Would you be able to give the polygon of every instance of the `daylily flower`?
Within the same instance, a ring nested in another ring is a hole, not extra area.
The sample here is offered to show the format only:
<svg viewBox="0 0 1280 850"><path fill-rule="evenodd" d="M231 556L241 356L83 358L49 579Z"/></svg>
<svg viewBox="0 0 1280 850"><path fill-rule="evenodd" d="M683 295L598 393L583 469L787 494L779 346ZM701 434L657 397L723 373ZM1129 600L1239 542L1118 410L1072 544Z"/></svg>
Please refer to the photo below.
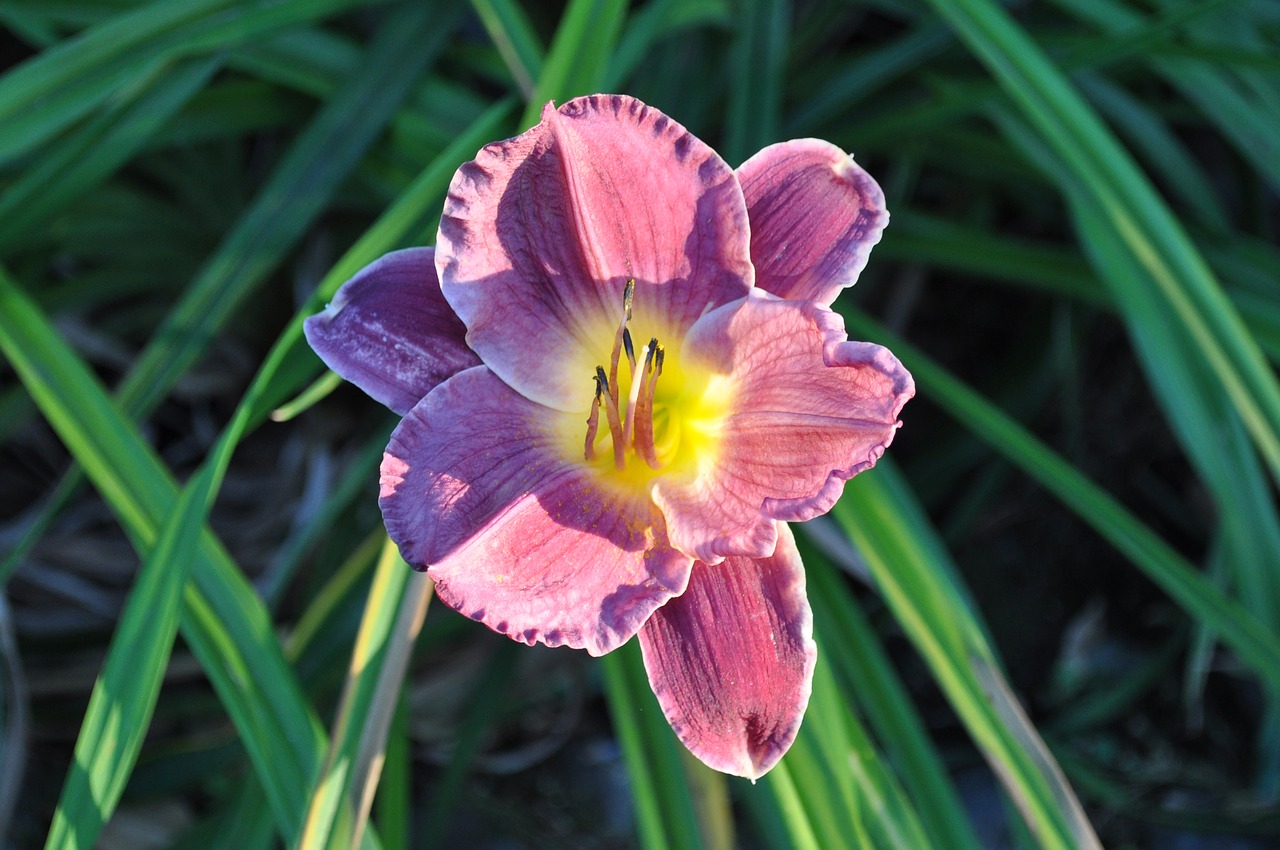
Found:
<svg viewBox="0 0 1280 850"><path fill-rule="evenodd" d="M885 348L848 340L830 301L855 281L887 221L881 190L844 152L822 141L800 140L768 147L734 172L717 154L668 117L630 97L596 95L546 107L536 128L487 147L455 174L446 200L437 247L393 252L359 273L305 329L310 343L330 367L402 415L382 462L380 502L387 529L408 563L429 573L443 602L515 640L607 653L638 634L649 679L669 722L687 747L712 768L755 779L770 769L793 742L809 696L815 653L802 565L786 522L808 520L830 509L848 478L874 465L896 432L898 411L914 392L911 377Z"/></svg>

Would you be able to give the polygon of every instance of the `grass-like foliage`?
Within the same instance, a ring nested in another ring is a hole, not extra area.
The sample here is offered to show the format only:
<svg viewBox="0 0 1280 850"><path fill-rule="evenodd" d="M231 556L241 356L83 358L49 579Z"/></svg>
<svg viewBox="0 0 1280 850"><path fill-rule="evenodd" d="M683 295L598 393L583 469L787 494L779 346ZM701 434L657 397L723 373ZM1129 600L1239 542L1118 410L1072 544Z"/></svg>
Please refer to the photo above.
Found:
<svg viewBox="0 0 1280 850"><path fill-rule="evenodd" d="M1280 148L1280 10L1274 3L944 0L899 4L812 0L59 0L0 0L0 847L95 847L859 848L1202 847L1227 834L1243 849L1280 843ZM820 656L807 718L789 755L756 785L710 772L679 746L650 692L635 642L598 661L567 650L523 649L446 610L386 541L375 505L377 462L394 418L326 371L302 340L301 325L360 267L393 248L432 243L450 176L483 145L534 124L544 102L600 91L632 93L684 124L736 165L770 142L818 136L849 150L885 187L892 221L859 284L836 303L853 337L890 346L919 384L889 457L850 484L830 516L798 527Z"/></svg>

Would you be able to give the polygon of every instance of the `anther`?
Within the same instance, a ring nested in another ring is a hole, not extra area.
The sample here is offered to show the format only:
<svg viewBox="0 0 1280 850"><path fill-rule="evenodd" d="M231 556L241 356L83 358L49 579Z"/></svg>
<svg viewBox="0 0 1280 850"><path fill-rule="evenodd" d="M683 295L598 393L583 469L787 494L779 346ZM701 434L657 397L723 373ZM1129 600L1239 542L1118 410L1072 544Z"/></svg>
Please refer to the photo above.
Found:
<svg viewBox="0 0 1280 850"><path fill-rule="evenodd" d="M628 359L633 377L635 374L637 361L631 335L629 329L624 327L623 332L623 347Z"/></svg>

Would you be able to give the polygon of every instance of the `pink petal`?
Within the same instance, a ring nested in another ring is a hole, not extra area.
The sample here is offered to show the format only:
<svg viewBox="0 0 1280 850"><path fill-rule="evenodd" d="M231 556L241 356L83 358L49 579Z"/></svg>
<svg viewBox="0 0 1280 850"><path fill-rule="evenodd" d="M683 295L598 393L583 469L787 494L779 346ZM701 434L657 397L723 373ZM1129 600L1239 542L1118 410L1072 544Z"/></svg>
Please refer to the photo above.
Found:
<svg viewBox="0 0 1280 850"><path fill-rule="evenodd" d="M734 173L713 151L665 115L627 96L595 95L544 107L541 124L514 139L489 145L457 172L451 185L441 224L437 260L445 296L468 327L468 342L504 381L531 400L562 410L585 409L593 386L576 369L554 368L554 364L583 360L589 369L607 359L621 312L625 281L636 279L634 338L679 338L706 309L743 297L753 284L746 210Z"/></svg>
<svg viewBox="0 0 1280 850"><path fill-rule="evenodd" d="M340 288L326 310L304 321L304 336L322 360L335 372L399 414L404 414L441 381L481 361L464 343L465 328L441 295L432 248L416 248L390 253L368 266Z"/></svg>
<svg viewBox="0 0 1280 850"><path fill-rule="evenodd" d="M748 207L751 231L751 256L756 269L758 286L789 300L812 300L828 306L844 287L853 285L866 264L872 247L878 242L889 219L880 187L850 156L832 144L811 138L775 144L760 151L737 169Z"/></svg>
<svg viewBox="0 0 1280 850"><path fill-rule="evenodd" d="M696 563L686 592L656 611L639 633L645 665L655 694L674 731L689 750L711 768L755 780L771 769L793 743L809 699L816 655L802 565L789 529L781 523L777 548L770 558L730 557L717 566Z"/></svg>
<svg viewBox="0 0 1280 850"><path fill-rule="evenodd" d="M523 398L483 366L464 371L438 386L404 418L393 434L382 464L380 501L387 530L408 563L429 573L441 599L461 612L519 641L586 648L593 656L607 653L631 637L656 608L684 589L692 561L668 546L661 516L645 498L628 501L598 488L591 474L566 460L549 424L556 414Z"/></svg>
<svg viewBox="0 0 1280 850"><path fill-rule="evenodd" d="M764 556L773 551L775 519L802 521L827 512L842 492L844 481L874 464L894 437L902 405L915 394L912 378L892 354L876 344L847 341L841 317L812 302L781 300L757 290L751 297L708 314L690 331L682 355L711 371L728 375L735 396L723 425L714 464L686 477L663 476L654 485L654 498L666 517L669 538L675 547L701 561L716 562L728 555Z"/></svg>

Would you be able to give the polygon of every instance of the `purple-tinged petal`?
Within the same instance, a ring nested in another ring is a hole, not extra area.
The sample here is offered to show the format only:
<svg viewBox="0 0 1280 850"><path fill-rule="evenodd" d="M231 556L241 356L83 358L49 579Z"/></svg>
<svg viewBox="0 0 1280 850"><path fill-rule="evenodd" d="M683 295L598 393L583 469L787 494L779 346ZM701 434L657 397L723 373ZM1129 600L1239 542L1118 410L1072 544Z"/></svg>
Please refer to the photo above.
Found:
<svg viewBox="0 0 1280 850"><path fill-rule="evenodd" d="M541 123L518 137L488 146L455 174L444 208L437 257L443 292L468 329L467 341L495 373L528 399L562 410L584 409L591 395L590 369L607 361L621 313L625 281L636 280L634 338L679 338L705 310L745 296L753 283L746 209L735 175L717 154L665 115L627 96L595 95L544 108Z"/></svg>
<svg viewBox="0 0 1280 850"><path fill-rule="evenodd" d="M770 770L793 743L809 700L816 655L810 608L806 598L804 571L790 531L781 523L774 555L759 560L734 556L715 566L696 562L686 592L656 611L638 633L649 678L664 713L679 738L693 754L715 770L756 780Z"/></svg>
<svg viewBox="0 0 1280 850"><path fill-rule="evenodd" d="M733 401L720 427L714 461L685 476L665 476L654 482L654 500L663 511L672 545L700 561L715 562L728 555L764 556L773 551L775 520L804 521L828 511L842 492L844 481L874 464L894 437L901 408L914 393L913 379L892 354L876 344L846 341L842 318L816 303L782 300L758 290L750 297L712 312L697 323L686 340L682 356L704 369L727 376Z"/></svg>
<svg viewBox="0 0 1280 850"><path fill-rule="evenodd" d="M594 655L607 653L631 637L655 609L685 588L692 560L668 546L661 514L643 496L629 497L600 489L593 473L566 459L554 428L556 413L524 399L483 366L462 372L438 386L409 413L393 433L381 467L381 505L387 530L408 563L428 572L445 604L519 641L584 648Z"/></svg>
<svg viewBox="0 0 1280 850"><path fill-rule="evenodd" d="M853 285L866 264L872 247L878 243L889 218L880 187L847 153L827 142L811 138L774 144L758 152L739 168L737 174L746 198L751 230L751 256L757 272L756 285L781 297L794 300L812 300L828 306L843 288Z"/></svg>
<svg viewBox="0 0 1280 850"><path fill-rule="evenodd" d="M304 321L304 334L312 347L329 368L399 414L405 414L437 384L460 371L479 364L479 358L464 344L465 328L440 293L432 248L413 248L388 254L365 268L340 288L326 310Z"/></svg>

